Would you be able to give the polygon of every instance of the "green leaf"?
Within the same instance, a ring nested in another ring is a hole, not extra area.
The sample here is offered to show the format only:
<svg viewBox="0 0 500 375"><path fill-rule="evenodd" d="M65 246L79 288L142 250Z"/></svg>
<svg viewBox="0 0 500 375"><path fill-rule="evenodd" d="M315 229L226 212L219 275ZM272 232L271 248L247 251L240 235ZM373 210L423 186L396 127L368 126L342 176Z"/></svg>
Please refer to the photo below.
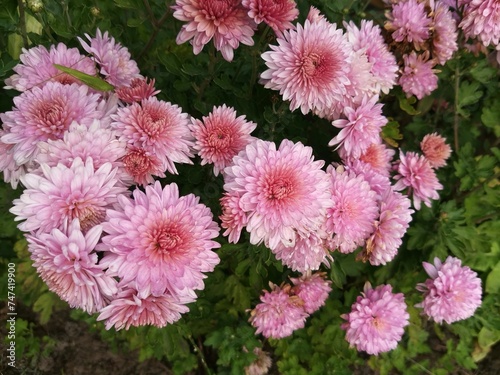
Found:
<svg viewBox="0 0 500 375"><path fill-rule="evenodd" d="M101 91L110 91L114 89L112 85L98 77L92 76L77 70L63 66L58 64L53 64L57 69L70 75L75 78L76 78L92 88Z"/></svg>
<svg viewBox="0 0 500 375"><path fill-rule="evenodd" d="M400 128L399 130L400 124L396 121L389 121L382 129L381 136L385 142L394 147L398 147L398 143L397 140L399 140L403 139L403 135L400 132Z"/></svg>
<svg viewBox="0 0 500 375"><path fill-rule="evenodd" d="M491 106L487 107L483 107L481 118L481 121L489 128L493 129L496 137L500 137L500 100L496 100Z"/></svg>
<svg viewBox="0 0 500 375"><path fill-rule="evenodd" d="M479 82L473 82L463 81L460 86L459 92L458 109L477 103L482 96L483 96L483 92L479 90L481 86Z"/></svg>
<svg viewBox="0 0 500 375"><path fill-rule="evenodd" d="M500 261L499 261L489 274L486 280L486 285L485 289L487 293L492 293L492 294L500 292Z"/></svg>
<svg viewBox="0 0 500 375"><path fill-rule="evenodd" d="M410 115L417 115L421 112L412 106L413 103L414 105L416 101L415 97L406 98L406 97L402 95L398 97L399 101L399 105L401 109Z"/></svg>

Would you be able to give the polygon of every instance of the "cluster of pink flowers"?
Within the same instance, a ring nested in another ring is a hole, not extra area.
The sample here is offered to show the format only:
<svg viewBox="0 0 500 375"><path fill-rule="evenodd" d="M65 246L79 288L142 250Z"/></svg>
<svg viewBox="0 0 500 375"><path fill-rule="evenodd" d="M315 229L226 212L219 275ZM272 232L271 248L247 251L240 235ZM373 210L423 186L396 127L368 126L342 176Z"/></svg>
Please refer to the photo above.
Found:
<svg viewBox="0 0 500 375"><path fill-rule="evenodd" d="M88 42L79 40L90 57L81 56L77 49L68 49L63 43L49 48L37 47L23 51L20 64L14 68L15 74L7 79L7 88L22 91L15 99L13 110L0 114L3 125L0 133L1 169L5 180L15 188L20 181L24 189L19 199L14 200L11 210L20 229L25 232L34 266L48 286L72 307L99 314L98 320L105 320L106 328L127 329L131 326L150 325L161 327L178 320L196 298L196 291L204 288L205 273L213 270L220 260L213 250L221 246L213 240L219 236L219 228L209 208L199 202L199 198L191 194L180 197L176 183L163 187L152 176L165 177L165 172L177 173L175 163L190 163L196 153L219 169L250 140L248 134L256 127L225 107L214 119L206 132L191 132L190 127L195 122L176 105L158 99L154 82L142 77L128 50L107 34L98 30L95 38L87 36ZM115 88L112 92L104 92L90 88L71 75L57 71L55 63L92 75L98 74ZM216 144L209 158L195 145L216 139L221 130L230 138L222 145ZM133 185L144 185L144 192L136 188L130 196Z"/></svg>
<svg viewBox="0 0 500 375"><path fill-rule="evenodd" d="M238 48L240 43L250 46L254 45L253 36L258 24L263 22L273 29L276 34L281 35L285 30L294 28L291 22L298 17L298 9L294 0L228 0L224 1L216 0L177 0L172 7L175 18L186 23L182 27L177 37L177 43L181 44L188 41L192 44L194 54L199 54L205 45L213 40L216 50L220 52L225 60L232 61L234 56L234 50Z"/></svg>
<svg viewBox="0 0 500 375"><path fill-rule="evenodd" d="M402 64L401 73L398 83L409 98L413 95L420 99L428 95L437 88L438 79L436 65L444 65L458 49L457 38L458 38L457 23L448 5L440 0L398 0L390 2L391 8L387 14L388 20L385 25L386 30L391 33L394 47L398 54L402 54Z"/></svg>
<svg viewBox="0 0 500 375"><path fill-rule="evenodd" d="M300 277L291 279L293 286L289 284L285 284L278 286L270 283L271 292L265 290L260 299L261 303L256 306L250 313L250 321L253 326L257 328L256 334L261 334L267 338L280 339L289 336L296 330L304 327L307 317L312 314L325 304L331 289L331 281L326 280L326 274L321 272L315 273L308 272Z"/></svg>

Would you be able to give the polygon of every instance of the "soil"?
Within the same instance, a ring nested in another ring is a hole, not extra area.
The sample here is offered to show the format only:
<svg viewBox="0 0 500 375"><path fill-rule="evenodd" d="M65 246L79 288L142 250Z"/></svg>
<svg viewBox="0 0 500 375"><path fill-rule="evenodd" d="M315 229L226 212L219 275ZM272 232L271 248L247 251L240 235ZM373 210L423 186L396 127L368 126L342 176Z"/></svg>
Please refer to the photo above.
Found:
<svg viewBox="0 0 500 375"><path fill-rule="evenodd" d="M50 320L45 326L38 323L37 315L26 306L17 306L18 317L29 322L35 323L34 335L40 339L44 336L49 336L54 340L54 344L48 356L39 355L37 359L16 358L16 370L8 366L6 356L7 347L3 339L7 333L7 328L5 324L0 325L0 350L2 354L0 358L0 375L126 375L169 375L173 374L167 365L157 360L151 359L140 363L137 353L115 351L99 337L98 333L93 333L85 322L72 319L69 313L69 309L54 312ZM478 364L478 369L473 371L461 371L455 375L500 375L500 345L499 343L485 359ZM353 370L353 375L377 375L369 368L358 368ZM0 316L6 316L7 309L4 302L0 302ZM276 369L272 368L271 372L277 375Z"/></svg>

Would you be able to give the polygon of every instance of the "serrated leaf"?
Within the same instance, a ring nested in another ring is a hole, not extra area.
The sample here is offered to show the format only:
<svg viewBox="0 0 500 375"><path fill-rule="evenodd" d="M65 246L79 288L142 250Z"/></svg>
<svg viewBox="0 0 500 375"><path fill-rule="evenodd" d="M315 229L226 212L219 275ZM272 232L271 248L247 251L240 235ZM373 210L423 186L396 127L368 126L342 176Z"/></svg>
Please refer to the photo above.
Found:
<svg viewBox="0 0 500 375"><path fill-rule="evenodd" d="M484 125L490 128L494 131L496 137L500 137L500 100L496 100L492 105L488 107L484 107L482 112L481 119Z"/></svg>
<svg viewBox="0 0 500 375"><path fill-rule="evenodd" d="M500 260L488 275L486 280L486 284L485 289L487 293L492 293L490 294L499 293L500 291Z"/></svg>
<svg viewBox="0 0 500 375"><path fill-rule="evenodd" d="M385 142L394 147L398 147L398 143L397 140L399 140L403 139L403 135L400 133L399 128L400 124L396 121L389 121L382 129L381 136Z"/></svg>
<svg viewBox="0 0 500 375"><path fill-rule="evenodd" d="M458 107L461 108L474 104L483 96L483 92L480 89L480 82L471 82L463 81L460 86L459 93Z"/></svg>
<svg viewBox="0 0 500 375"><path fill-rule="evenodd" d="M403 96L399 96L399 105L401 109L410 115L417 115L421 112L412 106L412 104L414 104L416 100L414 97L407 98Z"/></svg>
<svg viewBox="0 0 500 375"><path fill-rule="evenodd" d="M77 70L70 68L57 64L53 64L55 68L65 73L70 75L75 78L92 88L101 91L110 91L114 89L114 86L113 86L99 77L92 76Z"/></svg>

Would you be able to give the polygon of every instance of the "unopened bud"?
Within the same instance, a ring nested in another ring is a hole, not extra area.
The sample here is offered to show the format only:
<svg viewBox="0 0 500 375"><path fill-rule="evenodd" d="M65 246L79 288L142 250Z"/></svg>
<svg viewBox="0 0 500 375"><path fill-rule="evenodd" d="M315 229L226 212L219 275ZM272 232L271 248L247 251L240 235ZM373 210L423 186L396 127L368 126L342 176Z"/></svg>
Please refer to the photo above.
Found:
<svg viewBox="0 0 500 375"><path fill-rule="evenodd" d="M96 7L92 7L90 10L91 14L96 17L100 15L100 9Z"/></svg>

